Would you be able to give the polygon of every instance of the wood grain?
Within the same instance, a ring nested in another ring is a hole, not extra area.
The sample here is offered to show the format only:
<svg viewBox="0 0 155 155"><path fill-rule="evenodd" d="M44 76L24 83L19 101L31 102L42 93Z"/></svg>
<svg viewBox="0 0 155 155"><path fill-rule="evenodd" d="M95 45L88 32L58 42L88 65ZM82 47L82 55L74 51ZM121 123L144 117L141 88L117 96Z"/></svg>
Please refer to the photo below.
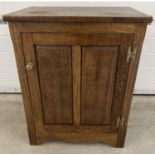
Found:
<svg viewBox="0 0 155 155"><path fill-rule="evenodd" d="M104 42L104 45L111 45L112 42L113 46L118 45L120 44L121 36L122 35L108 33L100 34L86 34L76 33L72 34L68 33L67 34L59 33L36 33L33 35L33 39L35 44L44 45L78 45L102 45Z"/></svg>
<svg viewBox="0 0 155 155"><path fill-rule="evenodd" d="M36 125L37 130L43 130L43 118L41 103L41 99L40 88L38 80L37 70L36 63L37 65L36 58L34 50L35 51L33 44L32 37L33 36L29 33L24 33L26 34L22 34L21 38L22 40L22 44L23 50L25 61L25 66L21 69L26 70L26 65L31 62L32 63L34 63L34 67L33 70L25 72L27 73L27 75L28 83L30 95L31 100L32 104L32 108L35 122L35 127Z"/></svg>
<svg viewBox="0 0 155 155"><path fill-rule="evenodd" d="M81 47L79 46L73 46L72 49L72 57L73 79L73 105L74 121L74 125L79 125L80 123L80 113L81 91Z"/></svg>
<svg viewBox="0 0 155 155"><path fill-rule="evenodd" d="M112 103L113 93L114 84L116 68L117 58L117 54L118 48L116 47L106 47L102 46L98 47L94 46L86 46L82 47L82 82L81 80L82 87L81 92L82 96L81 105L81 124L98 125L109 124L110 122L111 107Z"/></svg>
<svg viewBox="0 0 155 155"><path fill-rule="evenodd" d="M25 68L25 59L22 48L22 41L21 36L19 32L16 28L16 25L9 23L9 27L11 35L11 37L13 44L17 67L20 81L21 88L22 92L22 96L23 100L24 108L26 116L27 124L27 128L30 144L36 144L36 128L34 120L34 115L33 111L31 98L30 96L29 85Z"/></svg>
<svg viewBox="0 0 155 155"><path fill-rule="evenodd" d="M123 128L119 128L117 144L116 146L119 147L124 147L125 140L127 128L127 126L129 115L131 104L133 92L136 79L137 71L140 57L141 53L142 46L144 39L146 31L146 29L147 25L136 24L138 25L137 26L134 38L133 45L134 47L138 47L137 52L136 59L133 65L132 62L129 67L128 76L128 78L126 86L126 92L124 98L124 103L122 108L121 117L124 118L124 126Z"/></svg>
<svg viewBox="0 0 155 155"><path fill-rule="evenodd" d="M106 33L132 33L136 31L136 24L134 23L127 23L129 24L123 23L81 23L64 23L46 22L42 22L38 24L37 24L34 22L16 22L16 28L21 32L31 32L35 33L39 32L45 32L49 33L53 32L58 33L79 33L86 34L86 33L90 34ZM43 30L45 31L42 31ZM82 30L84 31L81 31Z"/></svg>
<svg viewBox="0 0 155 155"><path fill-rule="evenodd" d="M73 143L93 143L100 142L108 144L112 146L116 146L117 134L115 133L99 133L93 132L93 134L90 132L83 133L81 132L78 133L70 132L68 134L61 132L56 132L53 134L54 133L50 133L46 134L45 132L45 136L41 138L44 142L48 140L49 141L53 140L60 141L68 142Z"/></svg>
<svg viewBox="0 0 155 155"><path fill-rule="evenodd" d="M115 83L114 93L113 100L112 110L111 114L112 114L111 120L112 124L112 131L115 132L117 131L117 127L116 126L117 122L117 118L120 117L121 117L121 113L124 102L124 98L127 87L126 88L127 82L128 77L129 63L126 62L127 54L128 49L129 45L132 45L133 39L133 35L131 34L129 35L125 34L121 36L123 37L122 38L119 52L118 57L117 69Z"/></svg>
<svg viewBox="0 0 155 155"><path fill-rule="evenodd" d="M71 47L69 46L36 46L36 52L35 50L37 60L37 64L39 75L39 80L40 86L42 107L43 109L44 123L49 124L72 124L73 122L73 116L72 111L73 107L72 102L72 69L71 62L72 64L71 51Z"/></svg>
<svg viewBox="0 0 155 155"><path fill-rule="evenodd" d="M123 22L126 23L132 22L137 23L137 22L144 23L148 23L152 21L152 17L138 11L132 8L128 7L32 7L24 9L23 9L19 11L5 15L2 19L9 21L35 21L40 22L38 21L59 22L96 22L119 23Z"/></svg>

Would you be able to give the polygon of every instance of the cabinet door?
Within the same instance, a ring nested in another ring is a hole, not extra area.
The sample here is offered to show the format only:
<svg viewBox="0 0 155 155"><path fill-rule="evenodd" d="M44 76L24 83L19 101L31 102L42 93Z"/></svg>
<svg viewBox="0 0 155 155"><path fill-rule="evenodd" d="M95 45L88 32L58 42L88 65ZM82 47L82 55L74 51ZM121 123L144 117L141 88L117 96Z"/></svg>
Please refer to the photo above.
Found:
<svg viewBox="0 0 155 155"><path fill-rule="evenodd" d="M25 61L27 65L32 65L33 69L27 72L34 116L35 121L37 126L43 129L52 128L55 126L60 126L63 131L67 127L77 129L84 129L86 126L88 130L96 128L100 128L107 131L112 132L116 130L116 123L118 116L120 118L122 106L124 102L124 98L128 73L129 64L126 60L128 47L132 44L133 36L132 34L122 34L116 33L112 34L108 33L100 34L65 34L57 33L59 34L47 33L24 33L22 36Z"/></svg>

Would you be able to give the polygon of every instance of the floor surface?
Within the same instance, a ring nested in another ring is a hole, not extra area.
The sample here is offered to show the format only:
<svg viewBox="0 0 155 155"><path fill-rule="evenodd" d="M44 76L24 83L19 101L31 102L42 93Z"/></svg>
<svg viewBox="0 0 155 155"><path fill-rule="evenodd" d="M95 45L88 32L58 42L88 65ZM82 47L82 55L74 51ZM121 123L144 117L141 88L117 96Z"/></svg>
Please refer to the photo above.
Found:
<svg viewBox="0 0 155 155"><path fill-rule="evenodd" d="M110 146L106 145L102 143L88 144L77 144L58 142L52 142L46 143L42 145L37 146L33 146L29 145L29 143L26 128L26 124L23 106L22 102L21 95L9 95L1 94L0 97L0 153L57 153L74 153L115 153L155 153L155 96L134 96L130 115L128 129L126 138L125 147L123 148L114 148Z"/></svg>

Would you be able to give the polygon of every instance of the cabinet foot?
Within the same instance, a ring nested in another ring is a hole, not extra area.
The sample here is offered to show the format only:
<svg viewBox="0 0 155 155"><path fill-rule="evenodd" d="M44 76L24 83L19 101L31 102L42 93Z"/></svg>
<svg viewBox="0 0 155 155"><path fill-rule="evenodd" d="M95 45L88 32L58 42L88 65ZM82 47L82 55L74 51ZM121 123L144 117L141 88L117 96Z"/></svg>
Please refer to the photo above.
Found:
<svg viewBox="0 0 155 155"><path fill-rule="evenodd" d="M44 141L40 139L34 139L36 140L32 139L34 140L30 139L29 140L31 145L40 145L44 143Z"/></svg>

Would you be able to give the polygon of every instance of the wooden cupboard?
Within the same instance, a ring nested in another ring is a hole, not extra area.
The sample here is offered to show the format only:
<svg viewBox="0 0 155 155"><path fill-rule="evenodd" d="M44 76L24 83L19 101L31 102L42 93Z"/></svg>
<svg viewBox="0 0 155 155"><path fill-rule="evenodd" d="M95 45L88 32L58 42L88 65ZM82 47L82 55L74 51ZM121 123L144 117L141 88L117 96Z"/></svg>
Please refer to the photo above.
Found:
<svg viewBox="0 0 155 155"><path fill-rule="evenodd" d="M60 140L74 142L103 142L118 147L123 147L127 126L128 118L137 69L144 37L147 24L152 21L152 17L139 12L131 8L121 7L123 8L101 7L97 8L77 7L32 7L17 12L5 15L4 20L8 21L12 38L17 63L23 98L27 121L28 131L31 144L40 144L45 141L54 140Z"/></svg>

